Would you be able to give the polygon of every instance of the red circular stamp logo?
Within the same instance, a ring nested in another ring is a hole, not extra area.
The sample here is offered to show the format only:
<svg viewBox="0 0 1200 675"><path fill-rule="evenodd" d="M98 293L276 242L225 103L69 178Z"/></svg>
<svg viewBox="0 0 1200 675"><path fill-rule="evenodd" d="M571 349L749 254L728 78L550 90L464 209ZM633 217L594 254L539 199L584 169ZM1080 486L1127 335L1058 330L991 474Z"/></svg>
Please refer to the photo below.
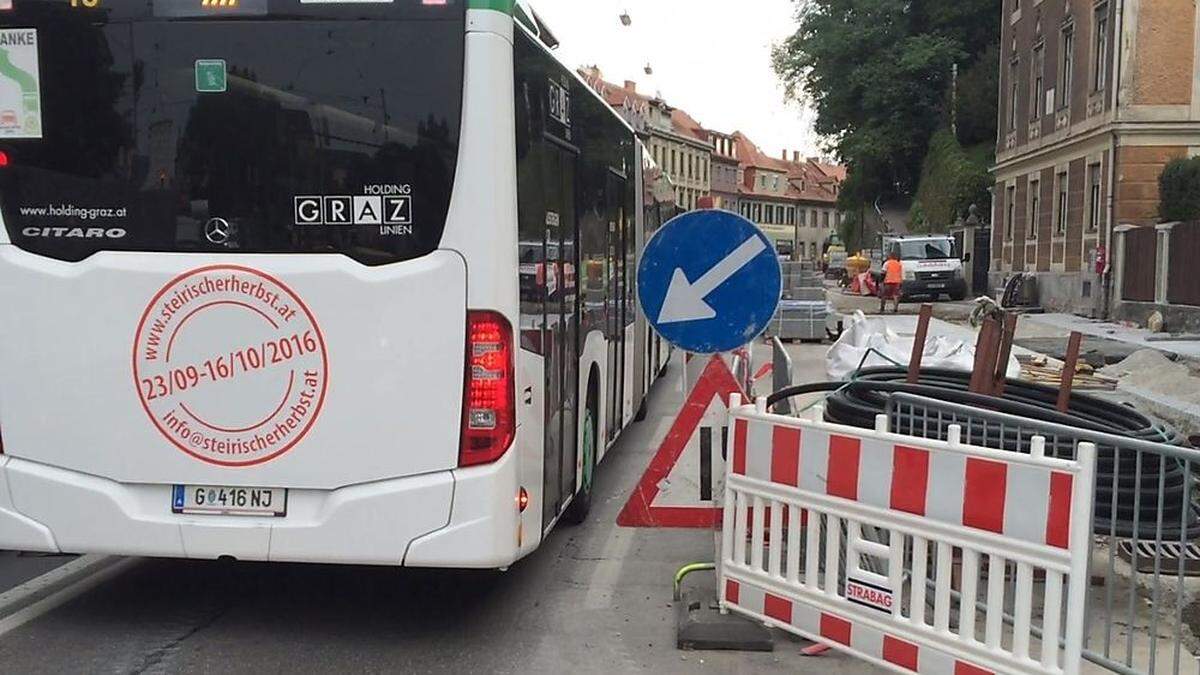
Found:
<svg viewBox="0 0 1200 675"><path fill-rule="evenodd" d="M142 405L157 429L178 448L197 459L223 466L247 466L269 461L292 449L308 433L321 411L328 383L328 360L323 336L309 308L282 282L258 270L233 265L216 265L190 271L169 282L151 300L138 324L133 351L133 376Z"/></svg>

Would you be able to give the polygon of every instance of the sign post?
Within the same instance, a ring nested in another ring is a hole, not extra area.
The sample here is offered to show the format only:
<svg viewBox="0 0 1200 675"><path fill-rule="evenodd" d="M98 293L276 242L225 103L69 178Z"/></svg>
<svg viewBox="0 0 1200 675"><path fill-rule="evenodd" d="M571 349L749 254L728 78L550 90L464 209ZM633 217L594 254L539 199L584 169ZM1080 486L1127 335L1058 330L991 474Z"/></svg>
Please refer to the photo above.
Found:
<svg viewBox="0 0 1200 675"><path fill-rule="evenodd" d="M649 322L665 340L687 352L709 354L730 351L751 342L765 330L776 310L782 289L782 273L771 240L749 221L734 213L717 210L705 210L684 214L668 222L647 244L638 272L639 300Z"/></svg>
<svg viewBox="0 0 1200 675"><path fill-rule="evenodd" d="M683 214L664 225L647 244L638 271L639 303L651 326L664 340L684 351L683 403L668 432L617 520L623 526L712 528L717 549L723 518L725 457L734 440L728 430L728 406L744 394L722 353L740 349L763 333L776 312L782 289L782 271L771 240L749 221L731 212L708 209ZM771 650L773 641L762 626L715 612L711 602L692 603L684 593L678 605L676 644L681 648ZM702 373L690 387L686 376L688 355L707 355L696 360ZM676 577L677 584L685 572L705 565L686 565Z"/></svg>
<svg viewBox="0 0 1200 675"><path fill-rule="evenodd" d="M682 384L683 402L673 424L617 520L622 526L710 528L720 525L720 483L724 470L724 457L728 441L727 416L730 396L744 392L721 353L741 348L761 334L774 316L781 292L781 269L770 239L748 220L727 211L703 210L684 214L668 222L647 244L638 272L638 300L650 324L665 340L689 354L706 356L696 360L700 374L695 382L688 382L685 355Z"/></svg>

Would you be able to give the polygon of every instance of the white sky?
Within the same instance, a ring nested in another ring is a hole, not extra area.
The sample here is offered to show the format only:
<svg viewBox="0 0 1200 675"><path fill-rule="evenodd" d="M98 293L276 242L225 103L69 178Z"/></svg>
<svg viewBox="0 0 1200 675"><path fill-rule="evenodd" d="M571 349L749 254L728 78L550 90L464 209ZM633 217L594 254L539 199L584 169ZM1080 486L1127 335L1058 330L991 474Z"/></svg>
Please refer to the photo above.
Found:
<svg viewBox="0 0 1200 675"><path fill-rule="evenodd" d="M620 84L627 79L637 81L639 92L661 94L669 104L684 109L706 127L725 132L742 130L768 155L778 157L783 149L800 151L808 157L819 153L819 141L811 127L812 113L795 103L787 103L770 63L771 47L795 31L793 0L534 0L530 2L560 40L559 57L572 66L598 65L608 81ZM618 19L624 10L632 17L632 26L624 27ZM643 69L649 61L654 75L647 76Z"/></svg>

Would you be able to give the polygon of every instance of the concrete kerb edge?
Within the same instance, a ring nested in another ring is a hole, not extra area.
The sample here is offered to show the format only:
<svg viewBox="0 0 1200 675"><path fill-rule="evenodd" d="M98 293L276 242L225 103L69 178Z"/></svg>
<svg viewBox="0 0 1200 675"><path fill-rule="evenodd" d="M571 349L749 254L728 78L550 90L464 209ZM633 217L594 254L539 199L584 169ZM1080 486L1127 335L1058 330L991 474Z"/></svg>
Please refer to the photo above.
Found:
<svg viewBox="0 0 1200 675"><path fill-rule="evenodd" d="M104 571L125 559L121 557L98 554L87 554L0 594L0 621L5 619L68 587L81 580Z"/></svg>

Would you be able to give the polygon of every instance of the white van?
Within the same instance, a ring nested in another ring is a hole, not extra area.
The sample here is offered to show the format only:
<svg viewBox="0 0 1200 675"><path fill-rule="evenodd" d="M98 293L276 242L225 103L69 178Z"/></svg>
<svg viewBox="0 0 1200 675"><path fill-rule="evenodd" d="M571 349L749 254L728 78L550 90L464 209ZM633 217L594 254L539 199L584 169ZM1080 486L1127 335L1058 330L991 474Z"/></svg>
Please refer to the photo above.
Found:
<svg viewBox="0 0 1200 675"><path fill-rule="evenodd" d="M961 258L956 241L949 235L918 235L914 236L883 236L880 258L874 261L881 271L884 260L893 252L897 253L903 266L902 298L922 296L935 298L946 294L953 300L961 300L966 297L967 287Z"/></svg>

